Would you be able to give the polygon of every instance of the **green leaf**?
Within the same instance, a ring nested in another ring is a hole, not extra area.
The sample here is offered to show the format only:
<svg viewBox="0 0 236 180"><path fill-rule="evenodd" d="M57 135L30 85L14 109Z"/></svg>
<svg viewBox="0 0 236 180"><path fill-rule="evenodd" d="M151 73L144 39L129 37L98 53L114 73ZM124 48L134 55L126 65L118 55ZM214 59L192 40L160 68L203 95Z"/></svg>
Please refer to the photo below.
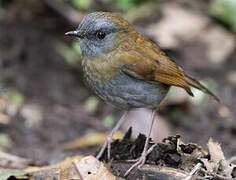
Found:
<svg viewBox="0 0 236 180"><path fill-rule="evenodd" d="M6 93L7 99L9 103L10 101L10 103L15 105L19 105L23 104L24 98L24 96L20 93L16 91L10 91Z"/></svg>
<svg viewBox="0 0 236 180"><path fill-rule="evenodd" d="M12 145L12 141L10 137L9 136L9 135L2 133L0 133L0 148L1 150L5 150L6 148L10 148Z"/></svg>
<svg viewBox="0 0 236 180"><path fill-rule="evenodd" d="M114 116L110 115L108 115L103 119L103 123L105 127L112 127L114 124L115 120Z"/></svg>
<svg viewBox="0 0 236 180"><path fill-rule="evenodd" d="M210 5L210 14L211 14L223 22L229 25L233 30L234 31L236 31L236 0L214 0Z"/></svg>
<svg viewBox="0 0 236 180"><path fill-rule="evenodd" d="M115 1L117 6L121 9L125 11L132 9L134 9L141 6L141 5L148 4L150 2L156 2L156 0L117 0Z"/></svg>
<svg viewBox="0 0 236 180"><path fill-rule="evenodd" d="M72 1L75 6L80 9L88 9L91 5L91 0L74 0Z"/></svg>
<svg viewBox="0 0 236 180"><path fill-rule="evenodd" d="M58 54L63 57L65 61L69 66L73 67L77 67L80 59L80 57L78 57L78 53L73 46L73 48L72 48L66 45L65 43L61 42L57 42L55 46L55 49Z"/></svg>
<svg viewBox="0 0 236 180"><path fill-rule="evenodd" d="M19 172L0 172L0 180L6 180L11 176L21 176L25 174L25 172L17 171Z"/></svg>
<svg viewBox="0 0 236 180"><path fill-rule="evenodd" d="M123 10L128 10L134 8L136 5L134 0L117 0L116 3L119 8Z"/></svg>
<svg viewBox="0 0 236 180"><path fill-rule="evenodd" d="M91 113L95 112L98 106L99 101L97 97L93 96L90 96L86 101L84 105L84 108L90 113Z"/></svg>
<svg viewBox="0 0 236 180"><path fill-rule="evenodd" d="M80 47L78 41L73 41L72 46L76 53L81 56L82 54L81 48Z"/></svg>

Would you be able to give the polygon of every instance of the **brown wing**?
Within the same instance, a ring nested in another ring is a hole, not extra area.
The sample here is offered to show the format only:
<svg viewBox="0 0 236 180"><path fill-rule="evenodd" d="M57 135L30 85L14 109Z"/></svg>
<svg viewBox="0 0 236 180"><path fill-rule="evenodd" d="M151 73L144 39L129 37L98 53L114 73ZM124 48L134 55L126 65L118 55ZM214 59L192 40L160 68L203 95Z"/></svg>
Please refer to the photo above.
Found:
<svg viewBox="0 0 236 180"><path fill-rule="evenodd" d="M187 91L189 95L194 96L189 86L192 86L214 97L218 101L220 100L212 93L206 88L194 79L186 75L180 67L172 60L166 56L164 52L160 50L157 46L149 41L144 37L140 36L136 41L136 46L128 50L124 54L124 50L120 57L121 61L123 61L125 65L121 68L124 72L138 79L142 79L148 81L152 83L159 82L170 85L182 87Z"/></svg>

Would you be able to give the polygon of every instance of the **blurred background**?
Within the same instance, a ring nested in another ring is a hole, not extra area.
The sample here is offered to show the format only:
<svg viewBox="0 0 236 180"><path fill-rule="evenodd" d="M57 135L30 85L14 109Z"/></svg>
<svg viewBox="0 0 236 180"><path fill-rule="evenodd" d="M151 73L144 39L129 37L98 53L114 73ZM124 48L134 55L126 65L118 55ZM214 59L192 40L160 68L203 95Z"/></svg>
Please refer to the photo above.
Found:
<svg viewBox="0 0 236 180"><path fill-rule="evenodd" d="M75 29L85 14L95 11L106 11L117 12L134 25L137 30L143 33L155 42L189 74L198 79L216 94L221 100L223 104L219 104L209 97L194 89L195 98L189 97L181 88L172 88L165 100L161 106L157 117L158 121L153 128L152 136L154 140L159 141L170 135L180 134L183 141L198 143L204 147L211 136L221 143L226 157L230 157L236 154L236 50L235 38L236 30L236 0L230 0L96 0L0 0L0 150L31 159L54 163L74 154L94 154L98 147L92 147L84 149L75 149L71 151L66 151L62 148L63 144L80 137L98 132L108 132L123 113L119 110L106 104L96 96L84 85L82 71L80 66L81 52L77 42L71 38L65 37L65 32ZM121 129L124 133L129 126L133 126L134 136L140 132L145 133L149 124L150 114L149 110L143 109L131 112L128 119Z"/></svg>

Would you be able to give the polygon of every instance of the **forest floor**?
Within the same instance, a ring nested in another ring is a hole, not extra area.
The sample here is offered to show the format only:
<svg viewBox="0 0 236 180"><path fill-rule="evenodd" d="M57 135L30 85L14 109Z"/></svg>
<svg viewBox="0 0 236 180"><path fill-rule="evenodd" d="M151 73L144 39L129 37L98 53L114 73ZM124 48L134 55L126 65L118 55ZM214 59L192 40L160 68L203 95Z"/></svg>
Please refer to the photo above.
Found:
<svg viewBox="0 0 236 180"><path fill-rule="evenodd" d="M0 21L0 74L2 97L6 95L10 100L6 102L3 97L1 101L2 107L0 126L0 146L1 150L45 164L52 164L61 161L67 157L80 154L93 156L99 147L95 146L84 149L73 149L73 151L67 151L62 148L63 144L88 134L96 132L104 132L111 130L111 125L106 126L106 119L118 119L123 113L93 96L92 92L83 83L82 72L79 67L71 66L65 59L67 48L72 48L70 39L64 37L64 32L75 28L59 15L47 7L37 16L29 17L27 7L20 16L17 7L8 6L8 16ZM208 86L214 85L213 89L225 105L218 104L206 96L202 96L195 101L190 100L180 89L173 90L162 106L159 113L160 120L165 123L159 126L160 136L153 139L161 140L165 137L180 134L182 142L194 142L206 148L206 144L211 137L220 143L227 159L236 155L236 100L235 96L236 88L236 60L236 56L234 35L215 20L210 17L182 5L166 4L157 16L141 18L133 23L149 34L154 41L158 40L163 49L180 65L189 73L200 79L204 79ZM171 23L171 13L165 15L165 7L167 12L172 10L176 12L176 22L181 13L186 15L200 26L192 29L186 25L185 32L174 34L170 26L170 38L164 38L168 35L162 34L165 29L165 24ZM97 106L90 111L89 104L91 100ZM130 125L135 129L138 123L130 121ZM6 144L1 145L1 141L7 140ZM139 115L133 115L130 119L134 119ZM155 34L164 36L158 39ZM158 29L157 32L148 28Z"/></svg>

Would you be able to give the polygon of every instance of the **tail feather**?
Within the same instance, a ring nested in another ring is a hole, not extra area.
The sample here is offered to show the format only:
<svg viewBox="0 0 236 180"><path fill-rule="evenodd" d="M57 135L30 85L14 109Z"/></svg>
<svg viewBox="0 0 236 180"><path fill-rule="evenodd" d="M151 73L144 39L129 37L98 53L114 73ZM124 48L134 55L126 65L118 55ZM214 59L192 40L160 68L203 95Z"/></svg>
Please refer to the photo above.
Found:
<svg viewBox="0 0 236 180"><path fill-rule="evenodd" d="M218 97L205 87L196 80L189 76L185 74L185 79L187 83L191 86L196 88L212 96L216 101L220 102L220 99Z"/></svg>

